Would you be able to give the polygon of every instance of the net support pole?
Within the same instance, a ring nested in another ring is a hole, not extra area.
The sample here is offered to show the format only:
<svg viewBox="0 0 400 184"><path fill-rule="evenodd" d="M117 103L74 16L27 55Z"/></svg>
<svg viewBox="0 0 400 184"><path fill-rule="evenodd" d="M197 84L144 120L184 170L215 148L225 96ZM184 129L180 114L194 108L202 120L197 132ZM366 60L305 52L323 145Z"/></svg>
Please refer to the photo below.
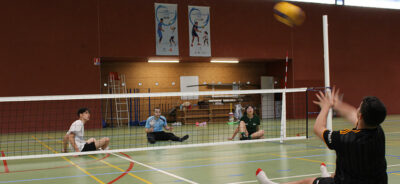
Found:
<svg viewBox="0 0 400 184"><path fill-rule="evenodd" d="M282 94L282 105L281 122L281 129L280 142L283 143L283 140L286 139L286 94L285 90Z"/></svg>
<svg viewBox="0 0 400 184"><path fill-rule="evenodd" d="M325 88L328 94L330 94L331 89L330 88L330 79L329 60L329 51L328 32L328 17L327 15L323 15L323 36L324 54L324 74ZM328 113L327 122L327 127L325 127L329 130L332 130L332 109L330 109Z"/></svg>
<svg viewBox="0 0 400 184"><path fill-rule="evenodd" d="M286 139L286 92L287 84L288 66L288 50L286 53L285 70L285 86L284 90L282 94L282 104L281 121L281 129L280 142L283 143L283 140Z"/></svg>

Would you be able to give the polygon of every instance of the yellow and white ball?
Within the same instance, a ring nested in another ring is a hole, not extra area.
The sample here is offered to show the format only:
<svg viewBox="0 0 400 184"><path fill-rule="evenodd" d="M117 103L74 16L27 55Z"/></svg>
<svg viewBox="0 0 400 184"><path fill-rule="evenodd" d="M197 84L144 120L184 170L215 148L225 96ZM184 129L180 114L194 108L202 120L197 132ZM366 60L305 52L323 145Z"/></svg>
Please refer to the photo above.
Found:
<svg viewBox="0 0 400 184"><path fill-rule="evenodd" d="M286 2L278 2L274 7L274 17L279 21L291 27L300 25L304 22L305 18L305 14L303 10L299 7L290 3Z"/></svg>

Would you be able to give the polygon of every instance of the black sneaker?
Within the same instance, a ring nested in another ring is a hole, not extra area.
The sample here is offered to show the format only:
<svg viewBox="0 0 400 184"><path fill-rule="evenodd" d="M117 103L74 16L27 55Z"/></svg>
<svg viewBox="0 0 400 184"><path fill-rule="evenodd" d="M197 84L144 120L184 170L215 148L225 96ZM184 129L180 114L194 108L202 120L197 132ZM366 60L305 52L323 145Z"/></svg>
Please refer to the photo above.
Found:
<svg viewBox="0 0 400 184"><path fill-rule="evenodd" d="M183 136L181 139L180 137L180 142L182 142L188 139L189 137L189 135L187 135Z"/></svg>

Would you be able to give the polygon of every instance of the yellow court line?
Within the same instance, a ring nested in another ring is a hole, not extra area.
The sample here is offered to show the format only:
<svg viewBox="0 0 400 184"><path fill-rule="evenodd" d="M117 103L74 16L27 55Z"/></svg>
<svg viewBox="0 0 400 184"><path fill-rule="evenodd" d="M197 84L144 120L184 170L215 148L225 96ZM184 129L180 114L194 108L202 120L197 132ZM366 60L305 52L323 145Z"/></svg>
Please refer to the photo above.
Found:
<svg viewBox="0 0 400 184"><path fill-rule="evenodd" d="M96 177L84 169L67 158L63 156L62 158L71 164L76 167L83 172L91 177L96 181L99 183L104 184L106 184L100 180ZM34 139L45 147L50 150L54 153L59 153L53 149L46 144L39 140L34 136L32 136Z"/></svg>
<svg viewBox="0 0 400 184"><path fill-rule="evenodd" d="M215 157L209 158L211 157L205 158L196 159L184 160L168 161L162 162L158 162L148 163L150 164L154 164L173 163L185 162L196 161L200 161L216 159L220 160L221 159L236 158L254 156L264 156L267 154L265 153L260 153L256 154L251 154L243 155L231 156ZM311 150L303 150L299 151L287 152L285 153L291 153L300 152L311 151L324 150L322 149L315 149ZM295 158L298 159L303 160L316 162L321 163L320 161L316 161L308 159L299 158ZM86 169L91 169L104 168L104 166L100 166L102 167L94 167L88 168ZM269 154L276 156L285 157L282 155L270 153ZM121 167L124 166L129 166L127 165L117 165Z"/></svg>
<svg viewBox="0 0 400 184"><path fill-rule="evenodd" d="M149 163L147 164L152 164L173 163L187 162L196 161L212 160L217 159L219 160L220 159L237 158L244 157L264 156L267 155L265 154L267 153L259 153L255 154L249 154L243 155L229 156L215 157L209 158L211 157L196 159L183 160L169 161L159 162ZM285 152L288 153L303 152L310 151L325 150L323 149L313 149L311 150L302 150L289 152Z"/></svg>
<svg viewBox="0 0 400 184"><path fill-rule="evenodd" d="M233 156L228 156L216 157L218 156L213 157L201 158L197 159L181 160L170 161L158 162L151 162L147 164L165 164L176 163L191 162L196 161L215 160L225 159L234 158L249 157L260 156L264 156L268 154L264 153L258 153L256 154L239 155ZM290 152L290 151L285 153L294 153L312 151L316 151L323 150L325 149L317 148L319 149L306 150L294 151ZM92 169L105 168L104 166L100 166L98 167L91 167L86 169ZM127 165L118 165L120 167L125 166Z"/></svg>
<svg viewBox="0 0 400 184"><path fill-rule="evenodd" d="M110 167L114 168L120 171L124 172L126 171L122 169L117 166L114 165L106 161L102 160L100 160L96 157L92 155L87 155L90 157L96 160L98 160L103 163ZM129 175L135 178L144 182L145 183L150 184L152 183L148 181L133 174L128 172L128 176ZM46 135L46 137L53 139L54 139L56 138ZM55 141L61 143L63 142L61 141ZM108 167L104 167L102 168L106 168Z"/></svg>
<svg viewBox="0 0 400 184"><path fill-rule="evenodd" d="M171 161L157 162L151 162L147 164L165 164L176 163L189 162L198 161L213 160L217 158L218 159L223 159L236 158L254 156L262 156L267 154L265 153L259 153L255 154L251 154L231 156L215 157L210 158L210 157L196 159L180 160ZM315 151L324 150L328 148L316 148L318 149L305 150L289 151L285 153L295 153L302 152ZM46 136L50 138L54 139L56 138L47 135ZM90 169L94 169L99 167L93 167ZM60 142L62 141L57 141Z"/></svg>
<svg viewBox="0 0 400 184"><path fill-rule="evenodd" d="M114 165L109 163L109 162L102 160L100 160L96 157L92 155L88 155L88 156L100 161L101 162L109 166L110 167L114 168L120 171L124 172L126 171ZM129 172L127 174L135 178L144 182L144 183L151 184L151 182L144 179L133 174Z"/></svg>

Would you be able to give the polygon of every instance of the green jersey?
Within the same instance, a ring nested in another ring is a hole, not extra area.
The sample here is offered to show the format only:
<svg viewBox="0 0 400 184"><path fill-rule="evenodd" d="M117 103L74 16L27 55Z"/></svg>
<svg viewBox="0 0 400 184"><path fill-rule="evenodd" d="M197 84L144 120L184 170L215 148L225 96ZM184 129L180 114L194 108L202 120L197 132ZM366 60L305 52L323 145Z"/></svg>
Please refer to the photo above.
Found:
<svg viewBox="0 0 400 184"><path fill-rule="evenodd" d="M260 125L260 120L258 116L257 115L253 115L253 117L251 119L246 116L243 116L240 120L240 121L244 121L246 126L246 128L249 134L250 135L257 131L257 126Z"/></svg>

